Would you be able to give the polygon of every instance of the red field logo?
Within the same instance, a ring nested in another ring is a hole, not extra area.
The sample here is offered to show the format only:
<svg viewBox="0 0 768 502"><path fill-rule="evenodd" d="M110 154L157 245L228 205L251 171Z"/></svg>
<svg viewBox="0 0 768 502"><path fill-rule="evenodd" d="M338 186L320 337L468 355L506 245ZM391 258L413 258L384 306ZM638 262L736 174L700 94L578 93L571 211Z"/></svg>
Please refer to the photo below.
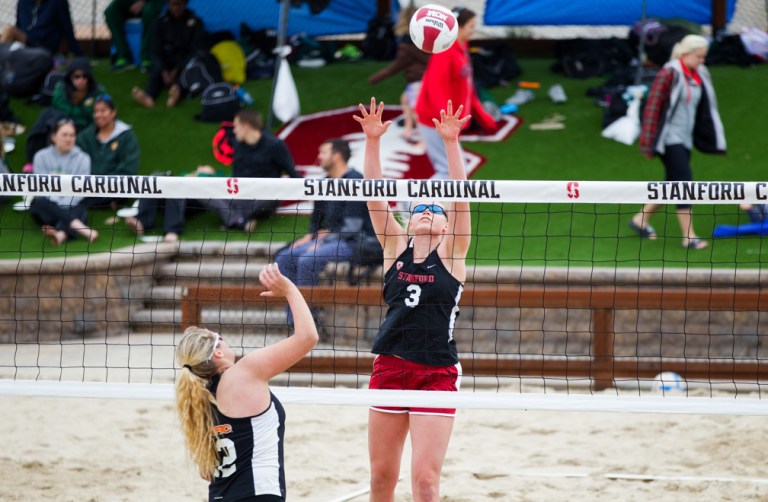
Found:
<svg viewBox="0 0 768 502"><path fill-rule="evenodd" d="M326 139L339 138L347 140L350 144L352 156L348 164L362 173L363 169L364 143L365 138L358 123L351 117L359 112L357 106L326 111L300 117L288 124L277 135L287 143L298 170L306 177L314 178L326 176L316 162L319 147ZM393 179L428 179L433 175L434 171L423 146L411 144L401 136L402 128L396 123L403 113L399 106L387 106L382 119L394 121L382 138L381 147L383 177ZM464 144L466 156L465 160L468 176L473 174L484 162L484 158L466 149Z"/></svg>
<svg viewBox="0 0 768 502"><path fill-rule="evenodd" d="M298 170L304 177L311 178L325 177L325 173L317 164L318 147L325 141L336 137L349 141L352 155L348 165L363 173L364 144L365 138L358 123L352 117L360 112L357 106L344 108L326 111L299 117L282 128L276 135L286 142ZM401 135L403 128L396 123L403 116L400 106L385 106L383 120L393 120L392 124L381 140L382 164L383 177L390 179L428 179L433 176L434 170L422 145L415 145L405 140ZM465 166L469 178L485 163L485 158L467 149L466 142L481 141L503 141L520 125L520 120L513 116L505 116L498 131L489 136L462 134L461 139L465 154ZM283 205L281 212L296 214L297 205L287 206ZM306 212L307 207L304 203L298 211Z"/></svg>

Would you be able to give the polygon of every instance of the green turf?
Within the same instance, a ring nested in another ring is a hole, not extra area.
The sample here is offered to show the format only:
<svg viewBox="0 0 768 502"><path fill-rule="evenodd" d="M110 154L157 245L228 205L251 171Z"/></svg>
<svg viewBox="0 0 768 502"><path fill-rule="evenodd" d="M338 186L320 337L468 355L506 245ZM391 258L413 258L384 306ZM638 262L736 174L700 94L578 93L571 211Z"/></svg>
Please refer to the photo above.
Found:
<svg viewBox="0 0 768 502"><path fill-rule="evenodd" d="M483 204L474 206L476 236L470 255L477 263L595 266L682 266L759 267L768 260L768 248L759 237L714 240L710 249L690 253L680 247L680 232L671 206L652 221L662 239L653 242L637 238L627 226L629 216L639 205L503 205ZM525 122L506 142L466 144L470 149L486 157L487 163L475 174L476 178L522 180L646 180L663 178L661 162L644 160L636 146L629 147L600 137L602 109L584 94L589 87L600 85L604 79L570 80L549 71L550 59L522 59L525 80L542 82L535 101L522 106L519 115ZM132 85L143 86L146 76L135 70L113 74L105 61L99 61L94 72L119 104L119 118L135 126L142 149L141 174L170 170L180 174L202 164L215 164L209 143L218 126L192 120L199 111L199 102L187 100L175 109L165 109L163 95L154 110L141 109L129 99ZM768 64L753 68L721 67L711 68L728 140L728 156L693 154L694 177L699 180L765 180L768 143L765 139L766 124ZM372 87L365 78L385 64L365 61L329 65L320 69L293 68L304 114L368 101L372 94L388 103L397 103L404 82L398 76ZM103 251L130 245L136 241L124 226L104 224L111 214L102 210L91 215L91 221L102 235L94 245L76 239L59 250L45 242L27 213L15 213L7 203L2 209L0 258ZM261 223L253 237L239 232L222 232L212 214L191 218L184 239L290 239L305 232L306 218L276 217ZM696 231L703 237L710 235L715 223L742 223L734 206L695 206ZM260 111L266 115L271 89L271 79L246 83ZM558 131L533 131L526 126L554 113L566 115L566 129ZM29 127L41 109L20 100L12 100L12 108ZM561 83L569 98L567 104L552 105L546 97L546 90L552 83ZM23 136L8 160L13 171L18 171L25 162ZM499 103L512 94L515 88L496 87L490 91Z"/></svg>

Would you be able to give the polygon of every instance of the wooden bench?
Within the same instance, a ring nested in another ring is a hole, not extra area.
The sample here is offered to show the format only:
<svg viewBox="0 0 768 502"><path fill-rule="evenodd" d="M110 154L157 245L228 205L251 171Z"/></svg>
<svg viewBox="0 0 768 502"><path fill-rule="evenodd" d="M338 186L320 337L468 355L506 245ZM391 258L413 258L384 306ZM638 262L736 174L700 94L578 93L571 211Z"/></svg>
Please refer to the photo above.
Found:
<svg viewBox="0 0 768 502"><path fill-rule="evenodd" d="M689 379L755 381L768 378L768 364L761 364L759 359L666 359L658 357L614 358L614 314L616 309L735 311L768 311L768 290L757 288L744 289L691 287L663 288L612 286L548 286L476 285L468 284L462 295L460 306L511 308L559 308L591 310L591 343L588 357L572 357L545 355L533 357L495 356L467 354L461 356L464 374L478 376L520 376L590 378L595 390L611 387L618 378L652 378L663 371L674 371ZM189 286L183 290L182 307L182 328L200 323L202 307L208 305L235 308L263 307L269 303L285 303L282 299L260 298L261 288L240 286ZM382 305L381 288L372 286L353 287L336 285L302 288L302 292L309 303L332 303L336 305ZM291 371L346 374L370 374L373 355L356 351L355 355L309 356L293 367Z"/></svg>

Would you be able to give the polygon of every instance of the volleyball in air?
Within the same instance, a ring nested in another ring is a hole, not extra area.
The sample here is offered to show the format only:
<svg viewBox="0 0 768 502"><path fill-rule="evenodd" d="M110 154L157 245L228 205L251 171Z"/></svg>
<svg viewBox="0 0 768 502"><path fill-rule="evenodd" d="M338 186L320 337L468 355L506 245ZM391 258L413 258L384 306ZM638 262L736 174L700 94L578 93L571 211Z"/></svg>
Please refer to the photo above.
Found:
<svg viewBox="0 0 768 502"><path fill-rule="evenodd" d="M439 53L447 50L453 45L458 35L458 23L456 18L450 10L439 5L429 4L418 9L411 18L409 27L411 39L418 48L427 53Z"/></svg>
<svg viewBox="0 0 768 502"><path fill-rule="evenodd" d="M664 372L659 374L654 378L653 387L654 391L661 394L684 394L687 389L686 381L678 374L674 372Z"/></svg>

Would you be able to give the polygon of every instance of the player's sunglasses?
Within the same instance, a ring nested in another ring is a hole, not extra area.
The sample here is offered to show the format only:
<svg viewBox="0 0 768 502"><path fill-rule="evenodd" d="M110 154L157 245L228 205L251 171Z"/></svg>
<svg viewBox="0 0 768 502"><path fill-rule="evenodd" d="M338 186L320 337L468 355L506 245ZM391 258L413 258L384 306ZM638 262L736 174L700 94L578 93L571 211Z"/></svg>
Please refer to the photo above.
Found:
<svg viewBox="0 0 768 502"><path fill-rule="evenodd" d="M212 348L209 356L207 360L210 361L213 357L214 354L220 343L222 338L221 337L218 333L214 333L215 337L215 340L212 346Z"/></svg>
<svg viewBox="0 0 768 502"><path fill-rule="evenodd" d="M428 210L433 214L442 215L447 217L445 209L441 206L434 204L417 204L413 209L412 213L414 214L418 213L422 213Z"/></svg>

